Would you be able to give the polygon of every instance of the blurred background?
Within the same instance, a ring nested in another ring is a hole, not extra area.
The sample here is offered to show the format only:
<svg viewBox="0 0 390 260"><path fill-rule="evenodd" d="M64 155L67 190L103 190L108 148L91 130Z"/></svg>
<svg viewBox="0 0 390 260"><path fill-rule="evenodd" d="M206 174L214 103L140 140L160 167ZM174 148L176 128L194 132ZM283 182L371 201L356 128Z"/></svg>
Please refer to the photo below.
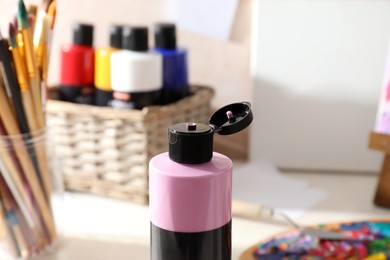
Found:
<svg viewBox="0 0 390 260"><path fill-rule="evenodd" d="M313 169L372 172L379 171L381 156L366 149L369 131L373 129L382 81L389 40L389 2L384 0L368 1L357 0L345 1L316 1L296 0L290 1L240 0L218 1L214 3L170 0L146 1L132 0L126 1L116 0L110 1L99 0L95 1L59 1L50 65L49 84L54 87L59 81L59 60L60 46L71 41L71 26L75 21L93 23L95 27L94 42L96 46L108 46L107 30L111 24L153 25L157 21L174 21L178 23L178 44L189 49L190 82L212 86L217 91L212 106L219 107L230 102L245 100L252 101L256 112L256 119L249 144L248 131L222 141L218 140L217 148L239 158L264 156L268 157L280 167L288 169ZM12 9L17 1L0 0L2 10ZM1 15L1 31L6 32L7 22L10 16Z"/></svg>
<svg viewBox="0 0 390 260"><path fill-rule="evenodd" d="M211 86L216 89L216 97L213 101L214 107L219 107L228 103L251 99L250 53L252 1L227 1L227 6L221 8L220 5L225 5L225 1L217 1L213 4L201 0L195 4L188 0L189 6L178 1L161 0L157 1L148 0L144 1L136 0L117 0L108 2L104 0L90 1L61 1L57 2L57 15L53 38L53 43L50 61L49 83L52 87L59 84L60 57L60 49L62 45L72 43L72 25L76 22L86 22L94 25L94 46L108 46L109 42L108 34L109 26L113 24L144 25L150 28L157 22L181 20L188 28L200 27L190 30L178 26L178 44L189 49L189 79L191 83ZM218 141L219 150L226 150L229 146L228 153L233 156L244 159L248 157L248 131L233 137L229 137L223 141ZM7 14L7 10L15 9L17 1L13 0L0 0L2 13ZM0 20L2 32L6 34L11 13L8 15L1 15ZM153 32L151 29L149 33L150 46L152 46ZM209 30L211 23L216 23L216 28ZM26 1L26 3L38 3L41 1ZM203 25L198 26L199 21L204 21ZM221 36L220 30L224 31Z"/></svg>
<svg viewBox="0 0 390 260"><path fill-rule="evenodd" d="M174 22L177 26L178 45L189 49L189 83L209 86L216 91L211 103L213 111L231 102L251 101L255 119L250 128L231 136L216 136L215 150L225 154L237 163L240 175L234 182L235 193L233 197L259 204L266 203L261 199L250 199L256 197L281 199L272 206L283 209L293 201L298 203L289 213L306 224L313 224L319 221L385 216L389 212L377 208L371 203L385 154L369 150L370 132L374 130L381 91L387 81L385 68L390 49L390 0L385 0L185 0L57 0L57 13L51 52L48 83L52 88L59 85L61 46L72 42L72 26L76 21L94 24L94 46L109 46L108 27L114 24L153 26L157 22ZM76 194L66 194L67 212L81 211L86 216L80 219L64 214L69 220L65 225L66 242L70 251L62 254L54 253L46 259L66 259L78 254L84 248L91 248L97 244L103 248L107 237L112 236L106 246L117 252L119 259L133 250L140 252L139 260L148 256L149 219L147 207ZM237 235L233 237L233 254L236 260L244 250L259 239L285 228L271 223L257 223L239 219L235 229ZM5 36L18 0L0 0L0 27ZM286 174L294 180L304 180L306 184L296 186L297 194L285 192L295 186L285 180ZM256 179L256 174L263 171L276 179ZM149 30L149 46L153 46L153 31ZM300 198L313 198L301 207ZM256 228L265 232L258 236L251 231ZM351 192L346 192L345 183L351 184ZM319 187L304 191L304 185ZM312 207L316 209L303 216L304 211ZM104 226L117 217L119 222ZM267 187L273 191L258 193ZM24 2L40 4L38 0ZM87 210L90 205L97 211ZM97 215L102 217L88 222ZM137 225L127 225L130 220ZM110 210L99 209L101 205ZM126 240L134 246L129 248ZM390 147L386 141L383 146Z"/></svg>

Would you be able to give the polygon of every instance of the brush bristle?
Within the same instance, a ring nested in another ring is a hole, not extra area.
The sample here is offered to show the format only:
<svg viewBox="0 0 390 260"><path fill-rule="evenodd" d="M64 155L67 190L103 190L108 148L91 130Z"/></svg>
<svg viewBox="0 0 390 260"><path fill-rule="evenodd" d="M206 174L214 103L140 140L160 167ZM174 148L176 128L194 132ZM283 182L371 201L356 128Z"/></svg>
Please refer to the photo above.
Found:
<svg viewBox="0 0 390 260"><path fill-rule="evenodd" d="M49 7L49 6L53 0L42 0L41 3L41 8L47 12L47 11Z"/></svg>
<svg viewBox="0 0 390 260"><path fill-rule="evenodd" d="M17 11L18 24L20 28L25 29L29 27L28 13L25 5L23 1L24 0L20 0L18 4L18 13Z"/></svg>
<svg viewBox="0 0 390 260"><path fill-rule="evenodd" d="M9 30L8 29L9 37L9 42L10 46L14 48L17 47L16 38L16 31L14 25L11 23L10 23L8 28Z"/></svg>

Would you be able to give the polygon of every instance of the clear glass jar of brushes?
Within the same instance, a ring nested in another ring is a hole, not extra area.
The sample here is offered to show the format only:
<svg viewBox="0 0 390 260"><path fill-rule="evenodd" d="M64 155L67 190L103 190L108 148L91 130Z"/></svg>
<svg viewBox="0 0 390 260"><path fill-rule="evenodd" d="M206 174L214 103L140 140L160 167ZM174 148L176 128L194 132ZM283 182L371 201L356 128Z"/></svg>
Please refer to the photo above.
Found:
<svg viewBox="0 0 390 260"><path fill-rule="evenodd" d="M58 217L60 213L63 195L63 184L61 176L55 172L57 159L53 155L51 147L47 142L45 129L24 134L7 134L7 130L0 120L0 236L1 240L0 259L25 259L51 250L58 239Z"/></svg>

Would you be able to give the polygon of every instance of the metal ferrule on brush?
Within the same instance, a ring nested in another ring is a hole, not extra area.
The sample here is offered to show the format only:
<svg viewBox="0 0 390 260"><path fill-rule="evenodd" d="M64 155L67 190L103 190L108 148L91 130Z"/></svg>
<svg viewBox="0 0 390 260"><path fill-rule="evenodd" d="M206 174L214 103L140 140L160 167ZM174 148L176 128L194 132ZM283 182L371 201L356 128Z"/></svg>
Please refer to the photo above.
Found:
<svg viewBox="0 0 390 260"><path fill-rule="evenodd" d="M27 29L22 29L21 31L23 36L25 53L26 57L26 62L28 73L30 78L34 78L39 76L38 72L38 68L36 62L34 53L34 49L33 42L31 34L31 30L29 28Z"/></svg>
<svg viewBox="0 0 390 260"><path fill-rule="evenodd" d="M27 72L25 68L20 55L18 49L11 47L9 48L12 54L15 67L16 71L17 79L20 86L21 91L25 91L29 89L29 83L27 75Z"/></svg>

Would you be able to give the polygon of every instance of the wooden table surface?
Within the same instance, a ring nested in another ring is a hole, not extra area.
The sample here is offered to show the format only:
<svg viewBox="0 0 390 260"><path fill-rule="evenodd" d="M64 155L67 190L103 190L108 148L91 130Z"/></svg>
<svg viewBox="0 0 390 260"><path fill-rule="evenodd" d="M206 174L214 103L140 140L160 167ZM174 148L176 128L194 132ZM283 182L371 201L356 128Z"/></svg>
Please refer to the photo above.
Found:
<svg viewBox="0 0 390 260"><path fill-rule="evenodd" d="M309 210L302 216L294 220L301 225L308 226L327 223L333 223L381 219L389 218L390 214L389 208L377 207L373 202L376 188L378 180L378 176L367 174L314 174L296 173L294 174L286 174L286 176L304 180L312 186L321 188L328 192L328 198L318 204ZM288 226L279 225L279 226L260 221L259 225L252 228L249 224L246 228L250 229L252 233L257 233L258 239L255 240L242 250L238 257L233 259L246 260L255 260L252 253L261 241L265 241L274 236L290 229ZM345 188L348 183L348 189ZM256 223L251 223L252 226Z"/></svg>
<svg viewBox="0 0 390 260"><path fill-rule="evenodd" d="M58 222L66 241L59 246L60 250L53 252L46 257L42 255L35 260L77 260L92 259L96 260L115 259L129 259L130 255L134 259L149 259L149 238L150 232L149 207L89 194L69 193L65 197L58 213L61 218ZM376 218L385 218L390 216L390 210L377 207L372 203L378 177L373 175L343 174L345 175L306 173L285 174L289 177L306 181L310 186L322 188L329 193L327 199L310 209L304 215L294 220L301 225L315 225L319 223L323 223L371 219ZM252 256L253 249L260 241L264 241L291 228L288 224L279 221L265 220L253 220L234 217L232 228L232 260L255 260Z"/></svg>
<svg viewBox="0 0 390 260"><path fill-rule="evenodd" d="M244 252L240 257L239 260L254 260L255 258L253 256L252 252L255 250L256 246L254 246Z"/></svg>

